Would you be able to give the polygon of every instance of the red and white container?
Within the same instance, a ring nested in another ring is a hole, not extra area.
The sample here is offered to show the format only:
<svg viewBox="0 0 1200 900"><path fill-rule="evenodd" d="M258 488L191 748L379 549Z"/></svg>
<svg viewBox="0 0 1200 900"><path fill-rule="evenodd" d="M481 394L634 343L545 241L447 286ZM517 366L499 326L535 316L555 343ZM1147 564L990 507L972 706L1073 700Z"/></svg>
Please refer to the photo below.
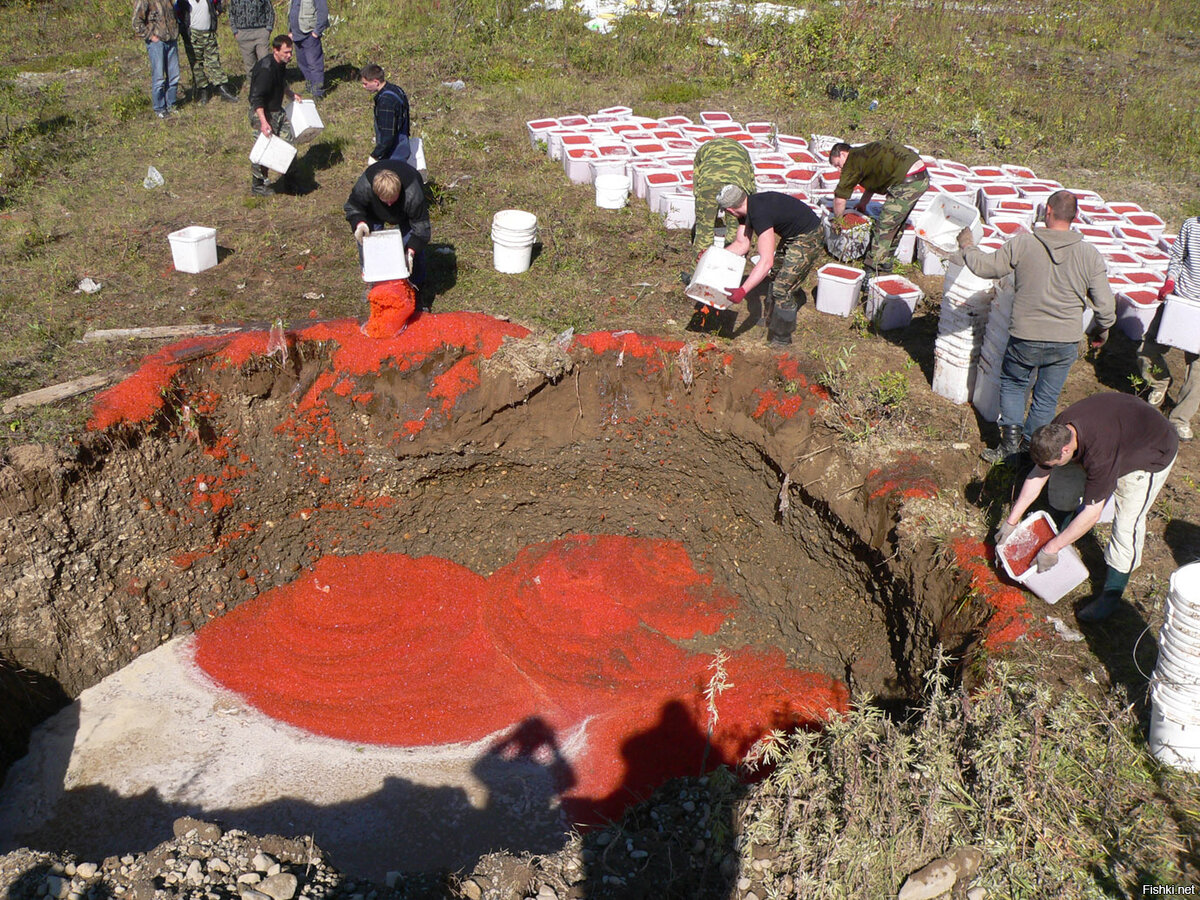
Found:
<svg viewBox="0 0 1200 900"><path fill-rule="evenodd" d="M844 317L848 317L856 304L859 296L861 283L866 274L862 270L838 263L829 263L818 269L818 280L816 292L816 308L820 312Z"/></svg>
<svg viewBox="0 0 1200 900"><path fill-rule="evenodd" d="M1165 229L1165 223L1155 214L1148 212L1141 212L1139 213L1130 213L1124 215L1125 220L1132 226L1143 229L1153 234L1156 238L1162 235Z"/></svg>
<svg viewBox="0 0 1200 900"><path fill-rule="evenodd" d="M1117 294L1117 324L1130 340L1140 343L1151 325L1161 303L1157 298L1157 291L1149 288L1130 287Z"/></svg>
<svg viewBox="0 0 1200 900"><path fill-rule="evenodd" d="M1069 545L1059 551L1057 564L1044 573L1038 573L1035 560L1040 547L1058 533L1052 518L1044 511L1039 511L1021 522L1004 543L998 546L996 556L1008 577L1032 591L1052 606L1087 579L1088 572L1074 547ZM1018 567L1029 559L1028 567L1022 570Z"/></svg>
<svg viewBox="0 0 1200 900"><path fill-rule="evenodd" d="M918 286L902 276L893 275L875 277L870 280L865 307L865 312L879 330L888 330L906 326L910 324L915 307L924 294Z"/></svg>

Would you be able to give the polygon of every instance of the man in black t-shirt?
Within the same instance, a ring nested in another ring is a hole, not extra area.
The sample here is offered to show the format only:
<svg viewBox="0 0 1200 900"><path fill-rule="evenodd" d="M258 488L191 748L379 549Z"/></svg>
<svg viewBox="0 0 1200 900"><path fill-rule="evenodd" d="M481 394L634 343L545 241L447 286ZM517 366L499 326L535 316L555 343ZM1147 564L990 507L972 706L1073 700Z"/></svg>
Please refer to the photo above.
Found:
<svg viewBox="0 0 1200 900"><path fill-rule="evenodd" d="M1045 571L1057 564L1058 552L1088 532L1096 524L1110 495L1114 496L1115 514L1105 556L1107 570L1104 586L1094 599L1076 613L1079 621L1090 622L1107 618L1117 608L1132 571L1140 564L1148 514L1174 463L1179 445L1179 436L1164 416L1143 400L1128 394L1106 393L1094 395L1069 406L1050 423L1034 431L1029 452L1036 466L1029 474L1011 510L997 532L997 545L1008 537L1049 480L1070 464L1077 463L1086 477L1080 509L1064 530L1045 545L1037 557L1038 571Z"/></svg>
<svg viewBox="0 0 1200 900"><path fill-rule="evenodd" d="M728 295L732 303L739 304L748 292L770 277L772 282L765 305L764 316L768 326L768 341L772 347L781 348L791 345L802 283L824 250L819 218L804 202L790 195L776 192L758 192L749 195L738 185L726 185L718 194L718 205L737 217L739 224L735 239L726 249L739 255L746 255L751 248L750 233L757 235L755 245L759 258L741 285Z"/></svg>
<svg viewBox="0 0 1200 900"><path fill-rule="evenodd" d="M257 61L250 73L248 94L250 126L256 133L269 137L277 135L286 141L292 137L289 123L283 109L285 95L297 103L302 97L287 86L286 67L293 55L294 43L288 35L278 35L272 40L272 54ZM288 172L280 180L277 187L267 183L267 167L252 162L252 193L261 196L268 196L280 190L289 191L293 189Z"/></svg>

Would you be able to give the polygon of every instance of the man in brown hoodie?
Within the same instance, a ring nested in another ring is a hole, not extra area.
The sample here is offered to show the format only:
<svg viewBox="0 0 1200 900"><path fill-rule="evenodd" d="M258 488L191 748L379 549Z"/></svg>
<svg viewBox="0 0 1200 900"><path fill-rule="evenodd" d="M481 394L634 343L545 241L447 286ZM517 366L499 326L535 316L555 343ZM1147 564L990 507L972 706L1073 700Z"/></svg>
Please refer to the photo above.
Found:
<svg viewBox="0 0 1200 900"><path fill-rule="evenodd" d="M954 264L965 265L979 277L995 279L1013 273L1015 293L1009 338L1002 362L1000 385L1000 447L984 450L981 458L990 463L1014 460L1035 430L1053 419L1059 395L1078 352L1079 341L1083 335L1082 317L1085 305L1095 311L1090 340L1094 348L1102 346L1115 319L1115 304L1101 254L1070 227L1077 211L1077 199L1069 191L1061 190L1048 197L1045 214L1045 228L1017 235L992 254L975 248L969 228L959 234L960 251L949 258ZM1027 414L1024 401L1032 383L1032 398Z"/></svg>

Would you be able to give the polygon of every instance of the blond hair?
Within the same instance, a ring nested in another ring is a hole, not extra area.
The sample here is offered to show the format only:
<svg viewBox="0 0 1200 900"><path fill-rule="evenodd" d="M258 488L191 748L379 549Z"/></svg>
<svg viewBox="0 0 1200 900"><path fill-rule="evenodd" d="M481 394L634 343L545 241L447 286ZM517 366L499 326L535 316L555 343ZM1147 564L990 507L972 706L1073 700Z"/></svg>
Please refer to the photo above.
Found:
<svg viewBox="0 0 1200 900"><path fill-rule="evenodd" d="M372 188L377 197L386 204L394 203L399 197L402 191L402 182L400 176L391 170L385 170L378 173L372 180Z"/></svg>

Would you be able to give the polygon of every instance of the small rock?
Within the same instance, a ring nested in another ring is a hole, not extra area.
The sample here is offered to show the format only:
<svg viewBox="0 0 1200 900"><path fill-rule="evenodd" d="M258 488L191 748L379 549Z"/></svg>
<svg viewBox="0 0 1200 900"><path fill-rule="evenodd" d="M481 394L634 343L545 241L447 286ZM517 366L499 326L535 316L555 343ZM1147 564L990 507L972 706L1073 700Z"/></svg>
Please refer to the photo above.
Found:
<svg viewBox="0 0 1200 900"><path fill-rule="evenodd" d="M649 856L648 852L644 850L638 849L630 852L630 858L633 859L638 860L647 858Z"/></svg>
<svg viewBox="0 0 1200 900"><path fill-rule="evenodd" d="M76 866L74 862L67 862L64 867L64 872L67 876L72 877L76 874Z"/></svg>
<svg viewBox="0 0 1200 900"><path fill-rule="evenodd" d="M46 895L55 898L65 898L69 885L69 881L59 875L48 875L45 879Z"/></svg>
<svg viewBox="0 0 1200 900"><path fill-rule="evenodd" d="M198 859L193 859L186 871L185 877L188 883L196 886L201 885L204 881L203 867Z"/></svg>
<svg viewBox="0 0 1200 900"><path fill-rule="evenodd" d="M751 880L747 877L738 878L737 887L739 891L745 891L749 889L751 884Z"/></svg>
<svg viewBox="0 0 1200 900"><path fill-rule="evenodd" d="M966 894L967 900L984 900L987 894L986 888L980 887L975 887L968 890Z"/></svg>
<svg viewBox="0 0 1200 900"><path fill-rule="evenodd" d="M268 877L276 875L281 873L282 869L281 865L277 862L266 869L265 873Z"/></svg>
<svg viewBox="0 0 1200 900"><path fill-rule="evenodd" d="M87 862L79 864L76 868L76 875L84 880L88 880L94 877L98 871L98 867L95 863Z"/></svg>
<svg viewBox="0 0 1200 900"><path fill-rule="evenodd" d="M207 861L207 869L211 872L215 872L223 874L228 874L231 870L229 865L222 859L214 857Z"/></svg>
<svg viewBox="0 0 1200 900"><path fill-rule="evenodd" d="M266 873L272 866L276 864L276 860L266 853L258 852L252 860L251 864L256 871Z"/></svg>
<svg viewBox="0 0 1200 900"><path fill-rule="evenodd" d="M481 900L483 893L482 889L478 883L470 878L462 883L461 888L462 894L469 900Z"/></svg>
<svg viewBox="0 0 1200 900"><path fill-rule="evenodd" d="M606 830L597 836L596 841L597 846L603 847L608 845L613 839L613 834Z"/></svg>
<svg viewBox="0 0 1200 900"><path fill-rule="evenodd" d="M957 879L957 870L947 859L937 859L907 877L898 894L898 900L931 900L952 889Z"/></svg>
<svg viewBox="0 0 1200 900"><path fill-rule="evenodd" d="M256 885L262 880L262 876L256 872L251 873L245 873L238 876L237 881L239 885L244 885L251 886Z"/></svg>
<svg viewBox="0 0 1200 900"><path fill-rule="evenodd" d="M558 900L558 896L556 891L548 885L542 885L539 889L535 900Z"/></svg>
<svg viewBox="0 0 1200 900"><path fill-rule="evenodd" d="M394 889L398 880L401 878L401 873L397 871L388 871L385 875L385 885L390 889Z"/></svg>
<svg viewBox="0 0 1200 900"><path fill-rule="evenodd" d="M276 900L292 900L297 891L298 883L296 876L289 873L277 873L267 877L257 885L257 890Z"/></svg>
<svg viewBox="0 0 1200 900"><path fill-rule="evenodd" d="M748 891L743 895L743 900L759 900L758 895L753 891Z"/></svg>
<svg viewBox="0 0 1200 900"><path fill-rule="evenodd" d="M240 894L241 900L272 900L269 895L268 895L251 888L244 887L240 889Z"/></svg>
<svg viewBox="0 0 1200 900"><path fill-rule="evenodd" d="M965 442L956 442L952 444L952 449L960 451L966 450L970 450L970 444Z"/></svg>

